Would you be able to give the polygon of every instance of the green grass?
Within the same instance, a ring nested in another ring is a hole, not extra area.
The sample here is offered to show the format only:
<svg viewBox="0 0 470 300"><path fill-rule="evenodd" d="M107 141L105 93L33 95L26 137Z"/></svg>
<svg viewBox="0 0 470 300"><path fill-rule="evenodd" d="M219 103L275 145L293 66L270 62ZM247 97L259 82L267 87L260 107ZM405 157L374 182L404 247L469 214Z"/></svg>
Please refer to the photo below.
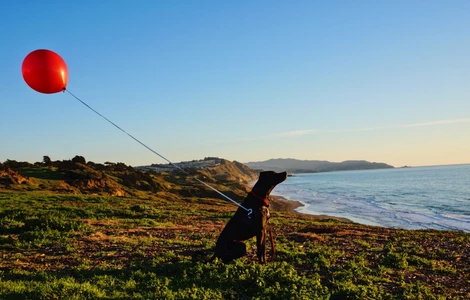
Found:
<svg viewBox="0 0 470 300"><path fill-rule="evenodd" d="M255 239L248 241L249 254L233 263L224 264L217 260L210 261L217 236L235 210L233 206L217 199L203 198L154 197L150 199L41 193L0 192L0 299L465 299L470 297L469 234L445 231L408 231L365 226L331 219L319 220L278 211L273 213L272 223L276 233L277 256L274 261L263 265L257 263L255 256Z"/></svg>

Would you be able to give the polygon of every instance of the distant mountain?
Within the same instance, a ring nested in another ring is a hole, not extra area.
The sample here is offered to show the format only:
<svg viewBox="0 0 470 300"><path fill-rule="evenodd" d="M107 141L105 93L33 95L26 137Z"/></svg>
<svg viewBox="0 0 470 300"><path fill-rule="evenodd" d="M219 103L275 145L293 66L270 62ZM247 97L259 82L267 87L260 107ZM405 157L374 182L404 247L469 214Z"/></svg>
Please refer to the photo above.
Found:
<svg viewBox="0 0 470 300"><path fill-rule="evenodd" d="M314 160L281 159L271 159L266 161L256 162L249 162L244 164L254 170L271 170L279 172L282 171L286 171L290 173L303 173L326 172L336 171L355 170L395 168L393 166L383 163L370 162L363 160L352 160L340 162L334 162Z"/></svg>

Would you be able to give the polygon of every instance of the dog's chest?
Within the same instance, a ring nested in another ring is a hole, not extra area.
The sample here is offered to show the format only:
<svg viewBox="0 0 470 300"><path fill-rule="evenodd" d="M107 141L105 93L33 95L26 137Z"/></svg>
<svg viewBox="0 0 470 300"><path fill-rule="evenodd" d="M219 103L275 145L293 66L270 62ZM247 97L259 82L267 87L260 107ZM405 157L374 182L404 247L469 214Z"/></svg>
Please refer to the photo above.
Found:
<svg viewBox="0 0 470 300"><path fill-rule="evenodd" d="M238 217L235 218L237 221L239 227L245 232L249 235L254 235L261 230L263 230L270 216L269 209L265 205L261 207L253 208L250 215L246 214L246 212L240 213Z"/></svg>

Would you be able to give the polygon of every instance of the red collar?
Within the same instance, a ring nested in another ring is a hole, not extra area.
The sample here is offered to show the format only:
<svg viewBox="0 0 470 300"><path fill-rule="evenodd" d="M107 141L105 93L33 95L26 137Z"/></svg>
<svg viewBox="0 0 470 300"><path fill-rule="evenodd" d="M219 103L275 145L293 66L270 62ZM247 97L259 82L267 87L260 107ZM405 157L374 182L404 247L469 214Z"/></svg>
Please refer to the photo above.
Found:
<svg viewBox="0 0 470 300"><path fill-rule="evenodd" d="M251 194L255 197L259 199L267 206L269 206L269 202L268 198L264 198L258 195L252 191L251 190Z"/></svg>

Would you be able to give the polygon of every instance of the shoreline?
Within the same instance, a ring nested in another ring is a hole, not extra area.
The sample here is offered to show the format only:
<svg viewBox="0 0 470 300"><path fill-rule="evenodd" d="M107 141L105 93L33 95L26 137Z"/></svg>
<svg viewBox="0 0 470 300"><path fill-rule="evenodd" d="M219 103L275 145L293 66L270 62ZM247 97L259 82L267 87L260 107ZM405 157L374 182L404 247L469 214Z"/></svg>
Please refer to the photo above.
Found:
<svg viewBox="0 0 470 300"><path fill-rule="evenodd" d="M339 217L326 215L318 215L308 214L297 211L296 209L305 205L299 201L295 200L289 200L283 196L275 195L270 195L271 200L270 203L270 208L274 211L278 212L281 211L287 212L291 214L308 218L314 220L320 220L331 219L350 223L354 223L354 222L346 218Z"/></svg>
<svg viewBox="0 0 470 300"><path fill-rule="evenodd" d="M339 217L327 215L318 215L308 214L297 211L297 208L305 206L303 203L297 200L290 200L283 196L279 195L274 195L269 195L270 201L270 209L274 212L286 212L295 216L299 216L313 220L322 220L331 219L343 222L352 223L356 223L351 220L343 217ZM248 183L246 188L248 192L252 189L256 182L256 180L253 181Z"/></svg>

